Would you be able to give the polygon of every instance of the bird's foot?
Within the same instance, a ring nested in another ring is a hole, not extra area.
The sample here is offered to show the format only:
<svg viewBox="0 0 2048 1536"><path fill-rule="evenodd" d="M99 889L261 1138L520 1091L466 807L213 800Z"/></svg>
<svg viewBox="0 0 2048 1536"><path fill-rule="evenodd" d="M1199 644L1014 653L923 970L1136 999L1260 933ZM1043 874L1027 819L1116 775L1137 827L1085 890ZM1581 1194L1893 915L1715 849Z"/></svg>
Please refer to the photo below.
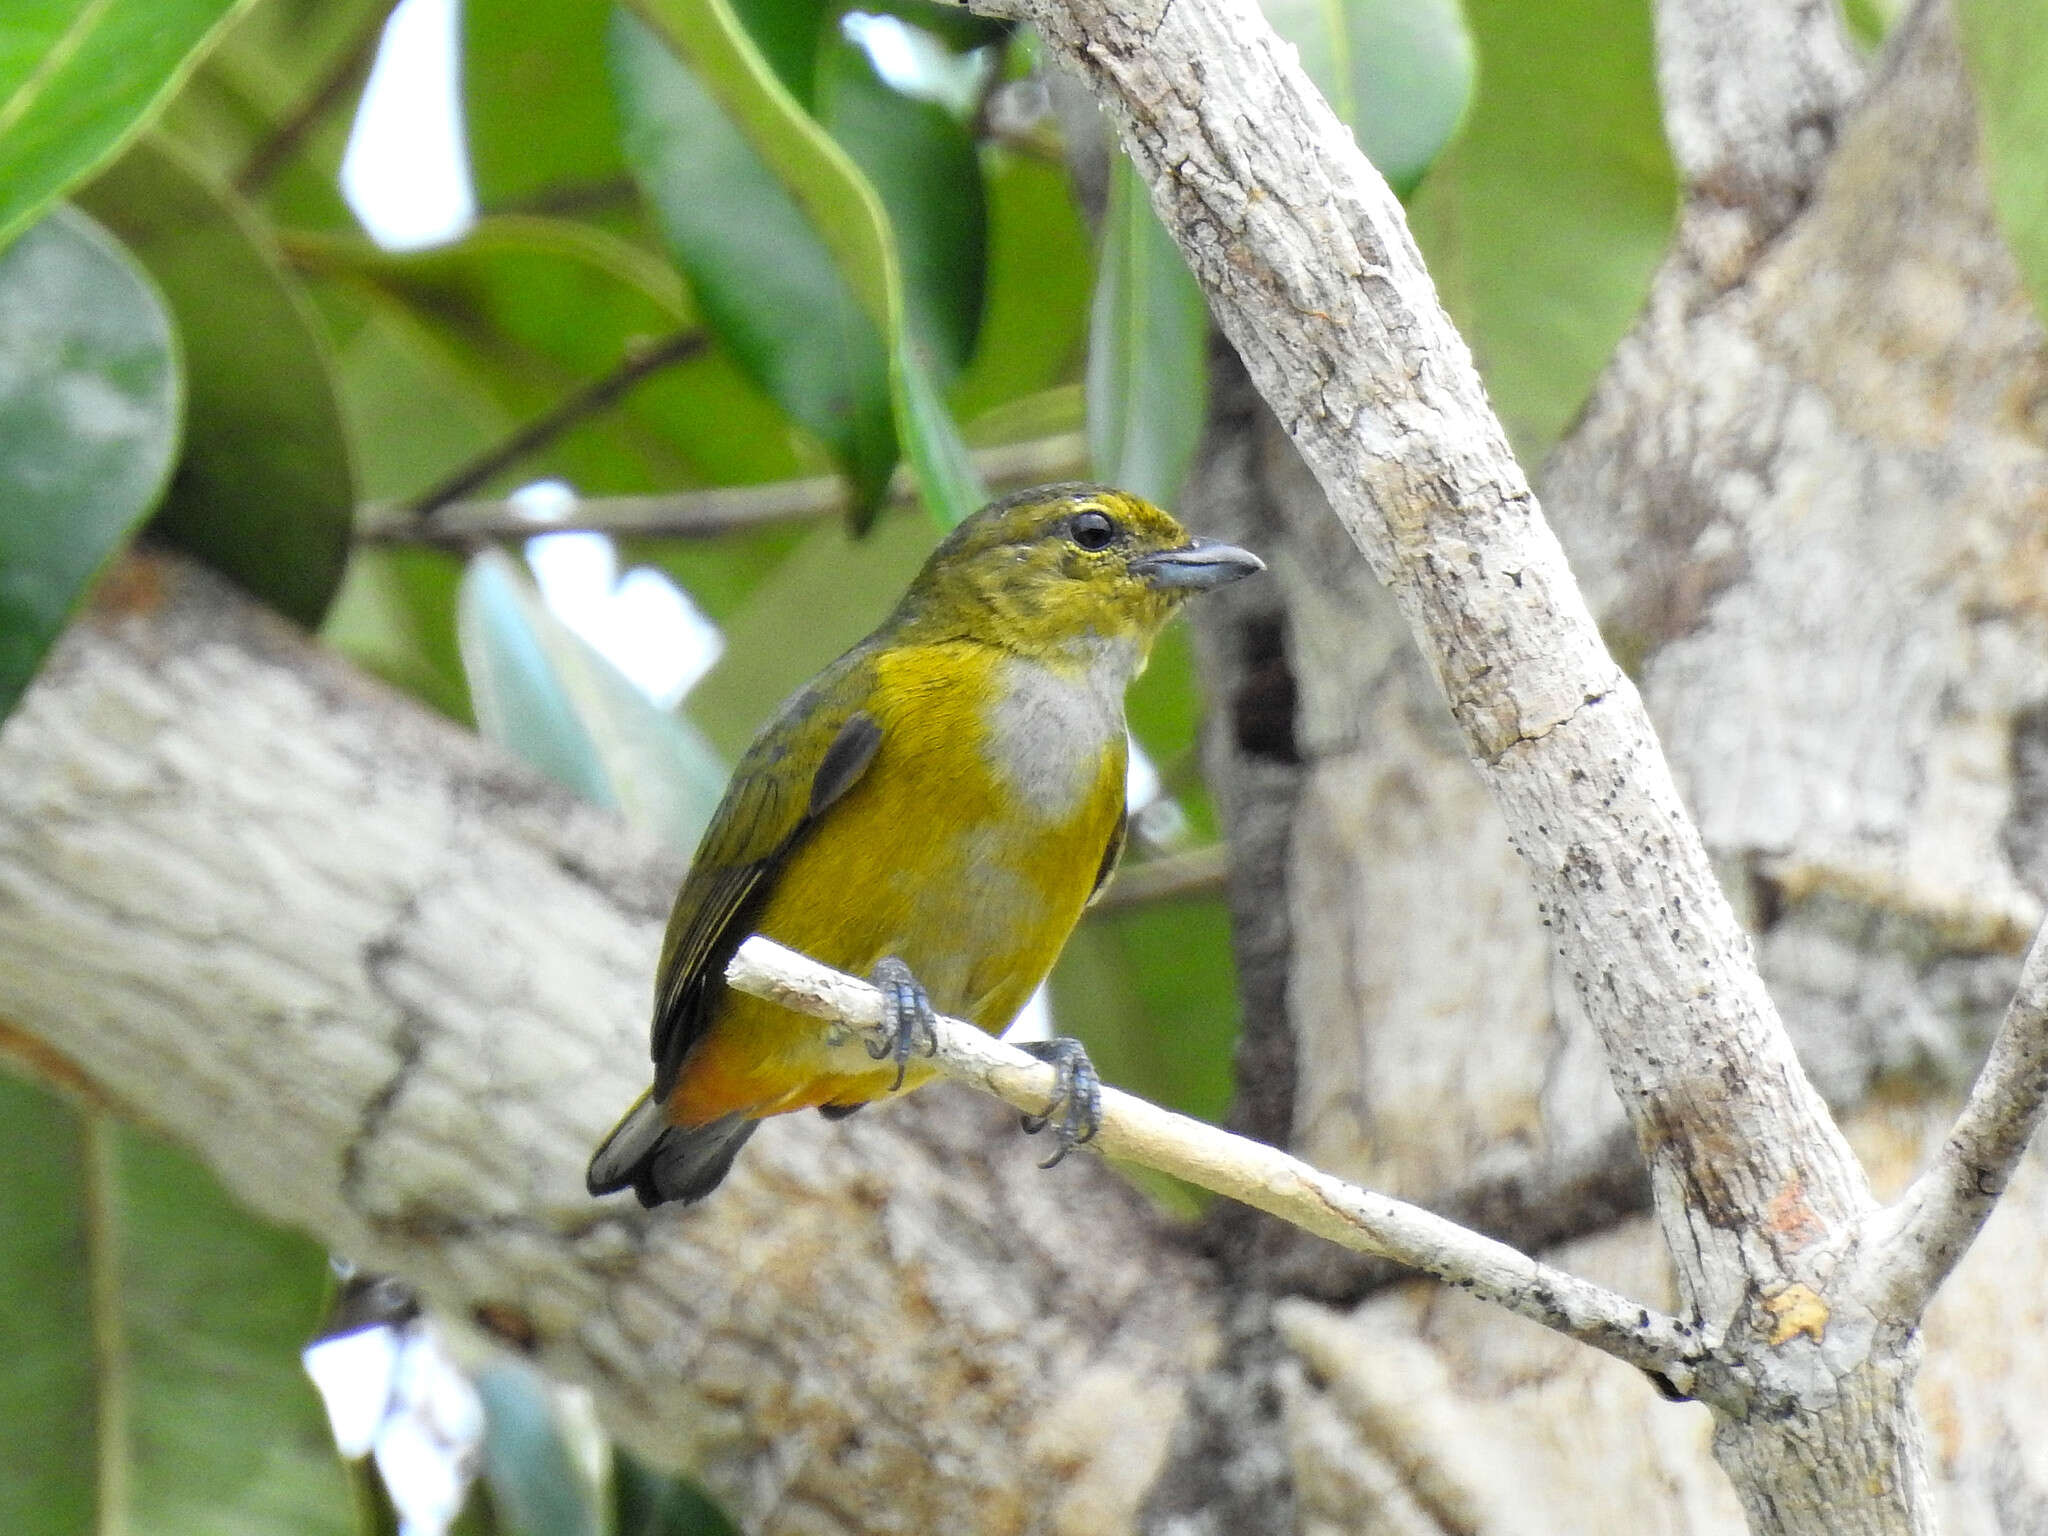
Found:
<svg viewBox="0 0 2048 1536"><path fill-rule="evenodd" d="M1022 1128L1029 1135L1052 1126L1058 1146L1040 1167L1054 1167L1075 1147L1091 1141L1099 1131L1101 1106L1101 1080L1080 1041L1063 1036L1049 1041L1018 1043L1021 1050L1054 1066L1056 1074L1053 1096L1042 1113L1022 1116Z"/></svg>
<svg viewBox="0 0 2048 1536"><path fill-rule="evenodd" d="M888 1032L886 1039L867 1041L867 1052L873 1060L893 1059L897 1069L891 1093L902 1087L912 1049L921 1049L927 1056L937 1053L936 1015L925 989L902 960L890 955L876 963L869 978L883 996L883 1024Z"/></svg>

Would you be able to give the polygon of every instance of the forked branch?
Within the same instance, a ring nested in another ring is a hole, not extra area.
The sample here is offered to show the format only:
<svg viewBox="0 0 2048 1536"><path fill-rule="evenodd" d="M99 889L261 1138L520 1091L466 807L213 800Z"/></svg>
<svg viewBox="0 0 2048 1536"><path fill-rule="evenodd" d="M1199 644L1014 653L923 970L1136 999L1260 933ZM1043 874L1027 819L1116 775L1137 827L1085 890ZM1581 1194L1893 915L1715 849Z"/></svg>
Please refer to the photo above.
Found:
<svg viewBox="0 0 2048 1536"><path fill-rule="evenodd" d="M1879 1315L1915 1322L1978 1234L2004 1190L2048 1108L2048 925L2042 926L2023 962L2018 987L1974 1087L1937 1157L1896 1203L1874 1216L1865 1245L1869 1266L1865 1295Z"/></svg>

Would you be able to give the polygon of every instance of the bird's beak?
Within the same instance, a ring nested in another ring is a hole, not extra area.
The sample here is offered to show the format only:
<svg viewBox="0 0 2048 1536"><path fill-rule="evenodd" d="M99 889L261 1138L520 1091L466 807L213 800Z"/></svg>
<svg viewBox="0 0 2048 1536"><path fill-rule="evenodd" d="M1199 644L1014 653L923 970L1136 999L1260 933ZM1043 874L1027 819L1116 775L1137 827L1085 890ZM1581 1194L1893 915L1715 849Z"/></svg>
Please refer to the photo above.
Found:
<svg viewBox="0 0 2048 1536"><path fill-rule="evenodd" d="M1200 591L1212 589L1266 569L1260 557L1238 546L1197 537L1187 546L1141 556L1130 562L1130 570L1155 589Z"/></svg>

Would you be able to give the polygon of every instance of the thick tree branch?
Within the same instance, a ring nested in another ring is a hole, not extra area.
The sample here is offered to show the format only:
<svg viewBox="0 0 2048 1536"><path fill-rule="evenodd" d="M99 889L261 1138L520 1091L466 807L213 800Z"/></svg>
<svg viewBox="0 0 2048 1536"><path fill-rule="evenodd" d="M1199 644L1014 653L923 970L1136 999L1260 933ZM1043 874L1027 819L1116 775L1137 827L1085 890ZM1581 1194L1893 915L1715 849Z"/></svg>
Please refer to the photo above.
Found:
<svg viewBox="0 0 2048 1536"><path fill-rule="evenodd" d="M1606 650L1408 235L1400 207L1249 0L1020 0L1056 57L1094 87L1250 374L1409 621L1504 817L1649 1162L1659 1217L1688 1303L1730 1335L1781 1406L1725 1417L1716 1445L1759 1529L1799 1529L1827 1509L1836 1530L1919 1528L1930 1518L1919 1424L1903 1398L1911 1355L1843 1322L1813 1359L1794 1358L1778 1311L1792 1299L1826 1296L1873 1201L1863 1174L1798 1062L1632 685ZM1798 1403L1796 1434L1783 1402Z"/></svg>
<svg viewBox="0 0 2048 1536"><path fill-rule="evenodd" d="M2007 1187L2048 1106L2048 925L2044 925L2027 953L2016 992L1979 1077L1939 1154L1896 1204L1875 1216L1865 1241L1867 1269L1863 1289L1874 1310L1887 1317L1915 1322L1974 1240Z"/></svg>
<svg viewBox="0 0 2048 1536"><path fill-rule="evenodd" d="M1088 1146L1101 1154L1165 1172L1272 1214L1336 1243L1418 1269L1517 1314L1663 1377L1682 1393L1692 1393L1696 1363L1703 1353L1695 1328L1556 1269L1413 1205L1360 1189L1271 1148L1105 1086L1099 1133ZM839 973L757 935L745 942L726 971L728 983L745 992L883 1040L880 994L867 983ZM1042 1110L1055 1085L1052 1068L967 1023L939 1018L934 1065L1029 1114Z"/></svg>
<svg viewBox="0 0 2048 1536"><path fill-rule="evenodd" d="M589 1385L608 1427L649 1458L696 1469L749 1532L1125 1530L1155 1473L1219 1316L1220 1277L1112 1173L1086 1158L1041 1175L1012 1115L943 1083L835 1126L793 1115L764 1128L716 1199L685 1211L589 1200L581 1170L595 1139L646 1081L648 984L681 861L318 649L222 581L179 560L146 558L118 570L0 732L0 1052L139 1112L195 1149L243 1201L418 1289L442 1318L511 1336L554 1376Z"/></svg>
<svg viewBox="0 0 2048 1536"><path fill-rule="evenodd" d="M1715 209L1739 220L1747 250L1777 234L1803 206L1837 136L1839 119L1860 94L1864 71L1843 30L1835 0L1658 0L1655 12L1658 80L1665 130L1695 217Z"/></svg>

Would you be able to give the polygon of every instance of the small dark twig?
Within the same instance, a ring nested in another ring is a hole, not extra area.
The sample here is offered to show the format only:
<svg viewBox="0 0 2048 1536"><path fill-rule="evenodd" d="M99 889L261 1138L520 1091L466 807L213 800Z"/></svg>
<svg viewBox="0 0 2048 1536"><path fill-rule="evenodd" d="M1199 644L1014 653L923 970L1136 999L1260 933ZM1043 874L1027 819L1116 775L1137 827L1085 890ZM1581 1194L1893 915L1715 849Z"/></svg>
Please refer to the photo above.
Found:
<svg viewBox="0 0 2048 1536"><path fill-rule="evenodd" d="M260 195L303 144L312 131L365 81L381 44L383 31L397 0L377 7L323 77L292 114L274 128L270 135L257 145L234 179L235 189L246 198Z"/></svg>
<svg viewBox="0 0 2048 1536"><path fill-rule="evenodd" d="M407 505L411 518L423 520L487 482L507 468L556 439L568 428L610 407L651 374L699 355L709 344L703 332L691 329L648 345L630 349L626 358L608 373L579 387L538 417L460 467Z"/></svg>

